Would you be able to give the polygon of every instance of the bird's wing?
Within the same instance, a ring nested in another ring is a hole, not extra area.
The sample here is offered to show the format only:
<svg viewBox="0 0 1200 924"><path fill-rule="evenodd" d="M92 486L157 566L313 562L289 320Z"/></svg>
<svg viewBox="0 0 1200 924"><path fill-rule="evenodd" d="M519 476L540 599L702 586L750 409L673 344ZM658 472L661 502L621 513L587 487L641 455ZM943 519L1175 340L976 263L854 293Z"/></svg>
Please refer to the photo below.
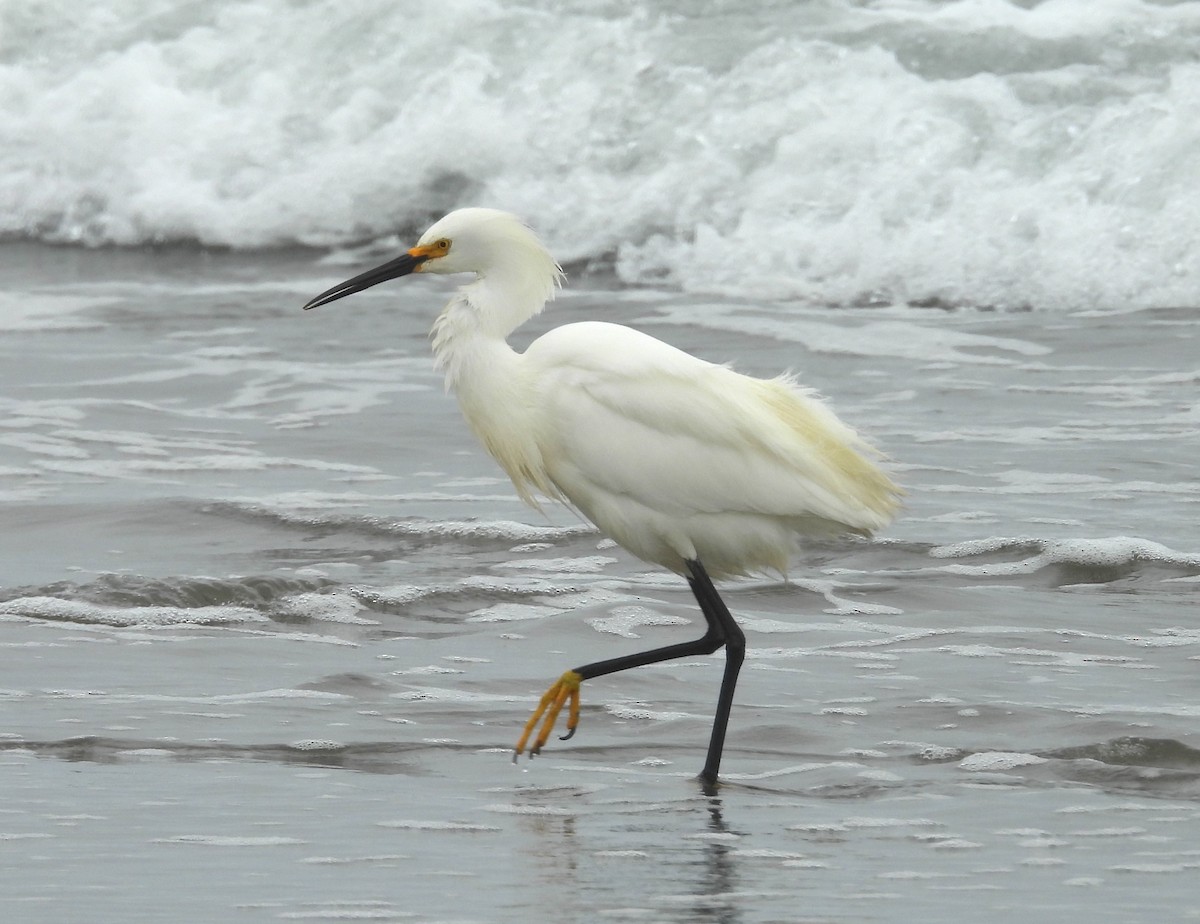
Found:
<svg viewBox="0 0 1200 924"><path fill-rule="evenodd" d="M668 516L685 517L700 513L749 513L791 518L817 518L862 531L884 526L895 508L897 489L872 460L875 452L818 399L786 378L759 380L698 359L646 335L620 326L593 322L560 327L536 341L526 354L533 361L542 411L539 438L549 472L564 494L585 509L596 506L588 494L623 497Z"/></svg>

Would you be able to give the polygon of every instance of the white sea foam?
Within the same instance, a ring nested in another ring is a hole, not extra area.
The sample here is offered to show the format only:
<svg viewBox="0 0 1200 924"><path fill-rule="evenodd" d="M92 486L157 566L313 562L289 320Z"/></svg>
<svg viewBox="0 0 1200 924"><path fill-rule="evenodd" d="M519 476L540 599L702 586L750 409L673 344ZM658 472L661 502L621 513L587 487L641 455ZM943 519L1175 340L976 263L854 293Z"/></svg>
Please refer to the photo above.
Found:
<svg viewBox="0 0 1200 924"><path fill-rule="evenodd" d="M343 743L331 740L315 739L306 739L293 742L288 746L296 750L307 751L326 751L341 750L347 746Z"/></svg>
<svg viewBox="0 0 1200 924"><path fill-rule="evenodd" d="M193 844L206 846L227 847L257 847L292 846L304 844L303 840L290 837L278 836L230 836L214 835L187 834L155 839L153 843Z"/></svg>
<svg viewBox="0 0 1200 924"><path fill-rule="evenodd" d="M1037 765L1047 763L1046 759L1028 753L1000 752L984 752L970 755L962 759L958 765L960 769L972 772L993 772L1010 770L1022 767Z"/></svg>
<svg viewBox="0 0 1200 924"><path fill-rule="evenodd" d="M600 632L610 633L626 638L634 639L642 637L633 630L639 627L649 627L687 625L691 622L688 618L660 613L641 605L615 606L607 616L591 618L587 623Z"/></svg>
<svg viewBox="0 0 1200 924"><path fill-rule="evenodd" d="M484 806L482 810L502 814L546 816L569 816L577 814L578 809L556 806L540 805L492 804Z"/></svg>
<svg viewBox="0 0 1200 924"><path fill-rule="evenodd" d="M518 560L501 563L497 567L514 570L535 571L539 573L570 574L586 574L602 572L604 567L617 561L613 558L604 556L587 556L570 558L534 558Z"/></svg>
<svg viewBox="0 0 1200 924"><path fill-rule="evenodd" d="M461 822L443 821L409 820L376 821L378 827L419 831L423 832L482 833L496 832L502 829L492 825Z"/></svg>
<svg viewBox="0 0 1200 924"><path fill-rule="evenodd" d="M360 603L348 594L334 595L309 592L291 595L280 600L275 608L277 614L289 617L297 617L316 621L365 626L379 625L379 621L358 615L364 608Z"/></svg>
<svg viewBox="0 0 1200 924"><path fill-rule="evenodd" d="M578 524L565 527L529 524L506 520L473 521L444 519L437 521L413 517L386 519L381 517L348 515L343 512L328 514L321 512L329 508L344 511L348 502L363 505L406 499L407 495L371 495L356 493L318 494L306 491L275 495L269 502L249 501L224 502L212 505L211 510L267 519L307 528L333 528L405 537L470 541L495 541L500 543L553 541L596 532L590 524ZM477 583L493 583L500 589L518 583L520 579L503 580L480 577L468 579Z"/></svg>
<svg viewBox="0 0 1200 924"><path fill-rule="evenodd" d="M1135 0L1059 0L1047 3L910 0L781 5L672 3L588 4L529 3L345 4L262 0L219 6L128 0L61 13L58 4L31 4L5 22L4 122L0 129L0 232L55 240L136 244L176 238L247 247L293 242L346 243L380 237L393 246L438 212L466 203L498 205L527 215L565 260L611 256L624 280L841 303L866 298L1079 306L1191 303L1200 289L1200 191L1191 154L1200 147L1200 6Z"/></svg>
<svg viewBox="0 0 1200 924"><path fill-rule="evenodd" d="M624 703L617 704L606 704L604 708L606 712L616 718L643 721L674 721L686 718L696 718L687 712L654 710L643 706Z"/></svg>
<svg viewBox="0 0 1200 924"><path fill-rule="evenodd" d="M424 687L391 694L392 698L407 702L472 703L515 703L525 701L526 697L504 695L445 688Z"/></svg>
<svg viewBox="0 0 1200 924"><path fill-rule="evenodd" d="M1141 562L1153 562L1186 567L1200 567L1200 554L1181 553L1153 541L1134 537L1119 536L1100 539L1071 539L1049 540L994 537L957 543L930 549L930 556L937 558L960 558L998 553L1024 553L1014 560L969 564L958 562L944 566L945 570L956 573L979 575L1008 575L1033 573L1049 565L1067 564L1085 567L1110 568Z"/></svg>
<svg viewBox="0 0 1200 924"><path fill-rule="evenodd" d="M104 626L150 628L195 625L234 625L268 621L266 616L251 608L232 606L207 606L187 608L174 606L144 606L124 607L103 605L44 596L31 596L0 603L0 616L22 617L30 619Z"/></svg>

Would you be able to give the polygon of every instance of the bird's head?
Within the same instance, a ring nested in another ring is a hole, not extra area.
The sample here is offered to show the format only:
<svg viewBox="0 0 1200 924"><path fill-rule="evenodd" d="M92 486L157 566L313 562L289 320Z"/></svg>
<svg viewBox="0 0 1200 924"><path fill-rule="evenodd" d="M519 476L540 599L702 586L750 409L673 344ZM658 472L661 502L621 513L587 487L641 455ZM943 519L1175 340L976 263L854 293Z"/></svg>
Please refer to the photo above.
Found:
<svg viewBox="0 0 1200 924"><path fill-rule="evenodd" d="M516 217L506 212L485 208L465 208L451 212L436 222L421 236L416 245L389 262L332 287L314 298L302 307L310 309L361 291L388 280L418 272L445 274L473 272L482 277L501 271L537 277L548 281L547 298L559 280L561 271L535 234Z"/></svg>

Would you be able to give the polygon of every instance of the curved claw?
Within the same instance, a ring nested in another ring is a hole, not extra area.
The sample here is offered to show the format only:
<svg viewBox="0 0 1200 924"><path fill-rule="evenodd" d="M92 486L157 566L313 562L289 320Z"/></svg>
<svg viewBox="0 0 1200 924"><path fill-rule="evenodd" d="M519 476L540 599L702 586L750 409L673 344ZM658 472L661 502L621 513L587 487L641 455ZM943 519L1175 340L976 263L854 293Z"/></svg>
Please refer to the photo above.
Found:
<svg viewBox="0 0 1200 924"><path fill-rule="evenodd" d="M580 696L579 687L583 679L581 675L574 671L568 671L546 691L526 725L520 738L514 749L514 763L525 750L530 736L540 720L544 719L536 738L528 751L530 757L536 756L546 743L564 704L570 703L566 735L560 740L567 740L573 736L578 725L580 708Z"/></svg>

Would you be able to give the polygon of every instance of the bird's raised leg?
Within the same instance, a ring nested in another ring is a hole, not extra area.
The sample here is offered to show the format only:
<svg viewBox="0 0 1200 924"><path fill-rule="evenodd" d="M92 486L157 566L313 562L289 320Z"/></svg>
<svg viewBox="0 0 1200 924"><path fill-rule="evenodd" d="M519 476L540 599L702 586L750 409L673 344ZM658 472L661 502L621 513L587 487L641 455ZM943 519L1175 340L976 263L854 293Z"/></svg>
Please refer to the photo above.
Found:
<svg viewBox="0 0 1200 924"><path fill-rule="evenodd" d="M530 756L536 755L546 743L562 706L569 701L571 706L565 741L576 732L579 714L579 686L584 680L633 668L680 658L712 653L723 645L727 646L727 660L707 760L700 778L712 784L716 778L738 674L744 657L745 641L743 634L716 591L706 571L697 559L686 562L689 583L705 618L707 627L705 634L699 639L593 663L568 671L546 692L526 726L514 750L514 759L524 752L532 731L545 716L540 730L529 751Z"/></svg>

